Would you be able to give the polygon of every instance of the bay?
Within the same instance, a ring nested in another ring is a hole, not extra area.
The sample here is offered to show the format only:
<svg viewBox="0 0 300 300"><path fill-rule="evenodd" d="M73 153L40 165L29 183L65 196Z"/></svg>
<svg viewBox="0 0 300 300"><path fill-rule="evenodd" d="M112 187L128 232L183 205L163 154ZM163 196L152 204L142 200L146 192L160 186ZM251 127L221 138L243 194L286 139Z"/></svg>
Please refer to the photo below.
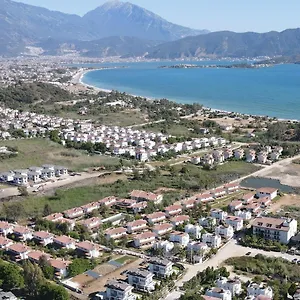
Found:
<svg viewBox="0 0 300 300"><path fill-rule="evenodd" d="M120 68L97 70L86 73L81 82L100 88L113 90L151 98L165 98L182 103L199 103L211 108L248 114L259 115L288 119L300 119L300 65L290 64L277 65L273 67L254 69L197 68L191 69L176 69L170 68L162 69L157 67L164 65L180 64L180 62L142 62L138 63L124 63L93 65L93 67L118 67L123 66L127 68ZM189 61L184 64L230 64L227 62L213 61L197 62Z"/></svg>

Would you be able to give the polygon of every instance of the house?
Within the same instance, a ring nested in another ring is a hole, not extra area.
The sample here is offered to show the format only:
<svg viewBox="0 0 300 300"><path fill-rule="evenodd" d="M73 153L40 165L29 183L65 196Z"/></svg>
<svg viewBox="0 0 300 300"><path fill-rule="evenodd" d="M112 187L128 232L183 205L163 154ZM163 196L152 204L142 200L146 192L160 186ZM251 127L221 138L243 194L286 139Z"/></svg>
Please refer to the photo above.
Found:
<svg viewBox="0 0 300 300"><path fill-rule="evenodd" d="M206 154L203 158L203 165L208 166L213 166L213 165L215 161L213 155L208 153L209 154Z"/></svg>
<svg viewBox="0 0 300 300"><path fill-rule="evenodd" d="M234 157L237 159L242 159L244 156L244 150L241 148L234 150Z"/></svg>
<svg viewBox="0 0 300 300"><path fill-rule="evenodd" d="M202 263L205 253L207 253L209 249L207 245L207 244L199 242L190 242L187 246L187 248L188 260L193 263Z"/></svg>
<svg viewBox="0 0 300 300"><path fill-rule="evenodd" d="M166 259L162 259L155 257L151 257L149 260L149 268L148 266L149 271L155 275L156 277L160 277L165 278L169 276L173 273L173 263Z"/></svg>
<svg viewBox="0 0 300 300"><path fill-rule="evenodd" d="M248 296L252 296L256 297L262 295L262 296L266 296L272 299L273 297L273 292L272 288L263 283L258 284L260 283L251 282L248 286L247 289L247 294Z"/></svg>
<svg viewBox="0 0 300 300"><path fill-rule="evenodd" d="M133 190L130 194L131 199L135 200L140 202L141 201L153 202L154 204L158 204L162 202L163 198L163 195L161 194L157 194L149 192L147 192L139 190Z"/></svg>
<svg viewBox="0 0 300 300"><path fill-rule="evenodd" d="M105 206L109 207L115 204L116 202L116 197L112 196L108 197L107 197L98 201L99 205L101 206Z"/></svg>
<svg viewBox="0 0 300 300"><path fill-rule="evenodd" d="M251 163L255 161L256 157L256 151L254 149L250 149L246 154L246 161L249 163Z"/></svg>
<svg viewBox="0 0 300 300"><path fill-rule="evenodd" d="M254 199L255 193L248 193L244 195L243 195L241 199L244 203L249 203Z"/></svg>
<svg viewBox="0 0 300 300"><path fill-rule="evenodd" d="M239 183L228 183L230 184L226 184L224 187L226 190L228 194L230 194L236 192L240 189L240 187Z"/></svg>
<svg viewBox="0 0 300 300"><path fill-rule="evenodd" d="M189 235L187 233L178 231L175 231L170 233L169 241L172 242L176 243L183 247L186 247L189 242Z"/></svg>
<svg viewBox="0 0 300 300"><path fill-rule="evenodd" d="M58 278L63 278L67 276L68 274L68 266L69 266L71 262L62 260L60 259L50 259L49 262L49 264L53 267L55 272L55 276Z"/></svg>
<svg viewBox="0 0 300 300"><path fill-rule="evenodd" d="M89 203L83 206L81 206L82 211L83 209L84 214L88 214L94 211L95 210L99 209L100 205L99 202L91 202L93 203Z"/></svg>
<svg viewBox="0 0 300 300"><path fill-rule="evenodd" d="M174 247L174 243L164 240L165 241L160 241L155 243L153 246L154 249L162 249L164 254L167 254L171 252Z"/></svg>
<svg viewBox="0 0 300 300"><path fill-rule="evenodd" d="M211 217L216 219L219 220L225 220L225 219L227 216L228 215L227 212L224 211L220 209L212 209L210 212Z"/></svg>
<svg viewBox="0 0 300 300"><path fill-rule="evenodd" d="M267 161L268 157L268 153L264 151L260 151L262 152L259 152L257 157L258 163L265 164Z"/></svg>
<svg viewBox="0 0 300 300"><path fill-rule="evenodd" d="M213 201L214 201L214 195L211 193L207 193L205 194L201 194L195 195L196 201L202 203Z"/></svg>
<svg viewBox="0 0 300 300"><path fill-rule="evenodd" d="M230 211L234 212L234 211L238 210L243 207L243 202L238 200L233 200L228 206L230 210Z"/></svg>
<svg viewBox="0 0 300 300"><path fill-rule="evenodd" d="M234 212L235 216L242 218L244 220L251 220L252 216L251 212L249 211L242 210L238 210Z"/></svg>
<svg viewBox="0 0 300 300"><path fill-rule="evenodd" d="M225 290L229 290L230 291L232 296L235 296L241 294L242 290L242 285L240 280L236 278L235 279L231 279L224 277L220 278L216 281L216 286Z"/></svg>
<svg viewBox="0 0 300 300"><path fill-rule="evenodd" d="M105 231L105 236L107 240L111 239L116 240L120 239L128 234L126 229L122 227L118 227L118 228L109 229Z"/></svg>
<svg viewBox="0 0 300 300"><path fill-rule="evenodd" d="M169 217L183 213L182 212L182 206L180 205L173 205L166 207L164 210L167 216Z"/></svg>
<svg viewBox="0 0 300 300"><path fill-rule="evenodd" d="M37 231L33 233L33 239L37 241L40 244L44 246L46 246L53 243L53 234L50 233L45 231Z"/></svg>
<svg viewBox="0 0 300 300"><path fill-rule="evenodd" d="M9 223L4 221L0 221L0 234L6 236L9 234L13 233L13 228L14 228L12 224Z"/></svg>
<svg viewBox="0 0 300 300"><path fill-rule="evenodd" d="M191 198L191 199L186 200L182 202L182 205L185 210L190 209L194 207L195 207L195 206L197 202L195 198Z"/></svg>
<svg viewBox="0 0 300 300"><path fill-rule="evenodd" d="M99 246L91 242L87 241L83 241L76 244L76 249L82 252L89 258L96 258L100 256L99 247Z"/></svg>
<svg viewBox="0 0 300 300"><path fill-rule="evenodd" d="M7 252L11 255L12 255L15 260L18 261L28 259L28 254L31 250L30 248L23 244L19 243L14 243L16 244L12 244L7 247Z"/></svg>
<svg viewBox="0 0 300 300"><path fill-rule="evenodd" d="M92 217L92 218L81 220L77 223L80 224L89 230L93 230L99 228L101 224L102 223L101 218L97 217Z"/></svg>
<svg viewBox="0 0 300 300"><path fill-rule="evenodd" d="M226 160L232 157L233 157L233 150L230 148L224 148L223 151L224 155L224 159Z"/></svg>
<svg viewBox="0 0 300 300"><path fill-rule="evenodd" d="M190 218L188 215L177 215L179 216L172 217L170 220L171 223L174 227L185 223L186 222L188 222Z"/></svg>
<svg viewBox="0 0 300 300"><path fill-rule="evenodd" d="M131 209L133 208L136 203L137 205L137 201L132 199L118 199L115 204L116 206L120 208Z"/></svg>
<svg viewBox="0 0 300 300"><path fill-rule="evenodd" d="M82 217L84 214L84 212L82 208L80 207L75 207L77 208L73 208L65 211L63 213L66 218L72 219Z"/></svg>
<svg viewBox="0 0 300 300"><path fill-rule="evenodd" d="M145 248L152 247L155 241L156 235L155 233L147 231L148 232L141 233L133 237L134 246L137 248Z"/></svg>
<svg viewBox="0 0 300 300"><path fill-rule="evenodd" d="M214 198L219 198L225 196L227 194L227 190L224 188L217 188L213 190L212 189L211 194L212 194Z"/></svg>
<svg viewBox="0 0 300 300"><path fill-rule="evenodd" d="M50 215L49 215L45 217L44 218L44 219L49 221L56 222L62 219L63 219L63 214L61 213L55 213Z"/></svg>
<svg viewBox="0 0 300 300"><path fill-rule="evenodd" d="M15 226L13 230L13 234L17 237L16 238L22 241L31 240L33 237L33 231L27 227L21 226Z"/></svg>
<svg viewBox="0 0 300 300"><path fill-rule="evenodd" d="M68 169L62 166L54 166L55 177L56 176L64 176L68 174Z"/></svg>
<svg viewBox="0 0 300 300"><path fill-rule="evenodd" d="M28 175L28 181L32 181L33 183L37 183L41 181L40 175L39 172L29 171L27 175Z"/></svg>
<svg viewBox="0 0 300 300"><path fill-rule="evenodd" d="M153 224L164 221L166 220L166 216L165 213L161 212L157 212L147 215L146 216L148 223Z"/></svg>
<svg viewBox="0 0 300 300"><path fill-rule="evenodd" d="M15 174L13 179L13 183L17 185L24 186L28 184L28 175L26 174Z"/></svg>
<svg viewBox="0 0 300 300"><path fill-rule="evenodd" d="M8 247L13 244L13 241L9 239L5 238L7 237L0 236L0 249L8 250L7 249Z"/></svg>
<svg viewBox="0 0 300 300"><path fill-rule="evenodd" d="M164 224L159 224L155 225L152 229L152 231L157 237L163 235L164 235L172 231L173 229L173 228L172 224L166 223L162 223Z"/></svg>
<svg viewBox="0 0 300 300"><path fill-rule="evenodd" d="M133 291L134 287L129 284L122 281L113 280L111 281L110 281L105 285L106 291L105 299L110 300L136 300L136 296L133 293Z"/></svg>
<svg viewBox="0 0 300 300"><path fill-rule="evenodd" d="M212 217L203 217L198 220L199 224L200 225L204 227L205 228L213 228L217 223L217 219Z"/></svg>
<svg viewBox="0 0 300 300"><path fill-rule="evenodd" d="M225 159L224 154L222 150L214 150L212 154L215 162L218 163L223 163Z"/></svg>
<svg viewBox="0 0 300 300"><path fill-rule="evenodd" d="M67 236L63 235L61 236L56 236L53 240L53 241L57 246L68 249L76 249L76 247L75 240Z"/></svg>
<svg viewBox="0 0 300 300"><path fill-rule="evenodd" d="M215 228L215 234L220 236L226 239L228 239L232 238L234 234L234 230L232 226L228 225L224 226L226 225L220 225Z"/></svg>
<svg viewBox="0 0 300 300"><path fill-rule="evenodd" d="M143 212L148 205L147 202L143 201L144 202L139 202L133 205L132 206L131 208L134 214L137 214Z"/></svg>
<svg viewBox="0 0 300 300"><path fill-rule="evenodd" d="M147 223L147 221L145 220L139 219L141 220L135 220L137 221L130 222L126 224L127 232L128 233L130 234L136 232L141 231L148 228Z"/></svg>
<svg viewBox="0 0 300 300"><path fill-rule="evenodd" d="M261 188L257 190L256 195L259 198L268 197L272 199L270 200L272 200L277 197L278 193L278 189L274 188L264 187L265 188Z"/></svg>
<svg viewBox="0 0 300 300"><path fill-rule="evenodd" d="M221 236L219 235L208 233L206 233L202 235L202 242L207 244L209 247L214 248L219 248L221 245Z"/></svg>
<svg viewBox="0 0 300 300"><path fill-rule="evenodd" d="M243 219L239 217L235 216L227 216L225 219L225 223L228 225L232 226L234 231L239 231L243 229Z"/></svg>
<svg viewBox="0 0 300 300"><path fill-rule="evenodd" d="M281 218L262 217L258 217L253 221L252 226L253 234L262 236L267 239L278 241L284 244L288 244L291 238L296 235L297 231L297 222L295 219Z"/></svg>
<svg viewBox="0 0 300 300"><path fill-rule="evenodd" d="M0 290L0 300L18 300L18 298L11 292L5 292L2 290Z"/></svg>
<svg viewBox="0 0 300 300"><path fill-rule="evenodd" d="M231 300L232 298L231 292L228 290L223 289L218 287L215 287L208 289L205 294L207 296L213 297L224 300Z"/></svg>
<svg viewBox="0 0 300 300"><path fill-rule="evenodd" d="M270 156L271 160L275 161L279 160L281 154L278 152L275 151L271 153Z"/></svg>
<svg viewBox="0 0 300 300"><path fill-rule="evenodd" d="M75 225L76 224L74 220L65 218L63 218L57 221L57 223L61 224L65 224L67 225L67 229L70 231L72 231L74 229Z"/></svg>
<svg viewBox="0 0 300 300"><path fill-rule="evenodd" d="M189 234L190 238L193 239L199 240L201 237L202 226L201 228L199 225L187 224L185 227L185 232Z"/></svg>
<svg viewBox="0 0 300 300"><path fill-rule="evenodd" d="M44 252L37 250L33 250L35 251L30 251L27 256L28 256L28 258L31 262L35 263L39 263L40 259L43 257L47 260L49 260L51 256L48 254L47 254Z"/></svg>
<svg viewBox="0 0 300 300"><path fill-rule="evenodd" d="M149 292L155 290L155 284L153 280L154 274L146 270L136 269L132 269L127 271L126 272L128 283L138 290L146 291Z"/></svg>

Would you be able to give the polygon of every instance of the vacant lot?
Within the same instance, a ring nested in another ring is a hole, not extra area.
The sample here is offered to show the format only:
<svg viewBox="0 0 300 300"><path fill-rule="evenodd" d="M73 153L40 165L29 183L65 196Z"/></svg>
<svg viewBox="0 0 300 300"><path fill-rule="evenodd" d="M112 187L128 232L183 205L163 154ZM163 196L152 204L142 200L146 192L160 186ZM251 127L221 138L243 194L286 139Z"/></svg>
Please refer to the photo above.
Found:
<svg viewBox="0 0 300 300"><path fill-rule="evenodd" d="M21 140L3 141L0 142L0 146L8 146L17 147L18 151L18 156L16 157L2 160L0 164L0 172L16 169L27 168L31 166L40 166L44 164L51 164L62 165L72 170L81 171L93 167L105 166L109 167L119 165L119 159L106 156L89 156L83 151L72 149L67 149L60 145L51 141L44 139L19 139Z"/></svg>

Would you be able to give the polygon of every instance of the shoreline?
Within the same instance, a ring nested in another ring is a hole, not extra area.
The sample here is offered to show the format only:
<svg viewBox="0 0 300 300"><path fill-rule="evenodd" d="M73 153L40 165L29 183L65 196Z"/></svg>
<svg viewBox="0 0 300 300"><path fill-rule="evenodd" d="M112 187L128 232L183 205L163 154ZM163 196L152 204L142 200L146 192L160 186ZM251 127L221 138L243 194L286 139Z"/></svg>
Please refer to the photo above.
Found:
<svg viewBox="0 0 300 300"><path fill-rule="evenodd" d="M111 93L113 90L101 88L89 84L83 83L83 79L86 74L90 72L104 70L109 69L107 68L87 69L81 68L73 77L71 80L71 83L77 85L75 84L80 85L90 90L94 90L96 92L100 92L100 91L108 93ZM295 122L299 123L300 119L294 119L284 118L272 117L265 115L248 114L246 113L231 111L209 107L207 107L200 103L203 107L203 109L207 110L211 112L230 114L236 114L241 116L250 117L265 117L269 119L274 119L281 122ZM141 97L150 101L157 99L157 98L146 97L142 95L137 95L129 93L128 94L135 97ZM171 99L167 99L170 101L177 102L177 101ZM178 103L183 104L185 104L179 101L178 102ZM189 103L192 104L197 102L192 102L194 103Z"/></svg>

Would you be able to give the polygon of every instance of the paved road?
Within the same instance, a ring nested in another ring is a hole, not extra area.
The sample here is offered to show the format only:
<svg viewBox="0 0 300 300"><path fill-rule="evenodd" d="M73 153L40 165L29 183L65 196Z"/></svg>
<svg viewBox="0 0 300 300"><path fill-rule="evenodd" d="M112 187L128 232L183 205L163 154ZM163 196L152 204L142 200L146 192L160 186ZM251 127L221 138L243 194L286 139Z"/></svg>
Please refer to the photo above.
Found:
<svg viewBox="0 0 300 300"><path fill-rule="evenodd" d="M225 260L232 257L244 256L247 252L251 252L250 256L254 256L258 254L262 254L266 256L273 257L281 257L291 261L295 258L299 258L299 256L292 255L284 253L276 252L270 252L262 250L245 247L240 245L236 244L236 240L232 239L221 249L220 249L216 255L202 264L192 265L184 265L187 269L186 273L180 280L176 282L176 287L181 287L185 281L189 280L197 274L197 272L205 270L208 267L212 267L216 268L222 265ZM165 298L167 300L175 300L180 298L181 292L179 291L174 291Z"/></svg>

